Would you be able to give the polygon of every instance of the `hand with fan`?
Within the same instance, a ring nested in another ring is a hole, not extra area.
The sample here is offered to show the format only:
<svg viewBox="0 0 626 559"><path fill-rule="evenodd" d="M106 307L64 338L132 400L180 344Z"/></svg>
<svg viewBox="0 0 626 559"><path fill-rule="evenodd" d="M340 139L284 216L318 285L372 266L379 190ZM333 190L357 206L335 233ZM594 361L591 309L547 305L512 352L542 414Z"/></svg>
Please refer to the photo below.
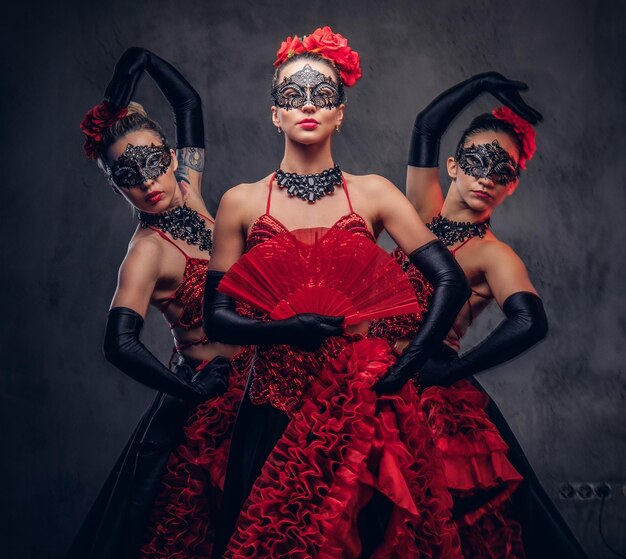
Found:
<svg viewBox="0 0 626 559"><path fill-rule="evenodd" d="M267 312L272 320L280 320L304 313L314 313L331 316L343 316L345 326L355 325L364 321L420 311L415 293L406 275L388 254L369 239L338 228L315 228L285 232L254 248L240 258L225 275L218 288L220 292Z"/></svg>

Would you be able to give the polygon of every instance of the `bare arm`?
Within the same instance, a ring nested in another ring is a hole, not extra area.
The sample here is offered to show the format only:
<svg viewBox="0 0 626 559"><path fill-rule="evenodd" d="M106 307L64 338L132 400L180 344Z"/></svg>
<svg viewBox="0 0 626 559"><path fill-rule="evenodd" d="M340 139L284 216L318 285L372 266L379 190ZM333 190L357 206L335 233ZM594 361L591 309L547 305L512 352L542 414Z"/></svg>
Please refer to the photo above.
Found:
<svg viewBox="0 0 626 559"><path fill-rule="evenodd" d="M228 385L229 365L221 358L214 359L190 380L173 373L158 360L140 341L140 335L143 325L143 318L147 311L160 271L161 246L152 239L144 237L133 244L120 268L118 284L108 317L103 347L106 359L130 377L152 388L182 399L192 404L196 404L223 393Z"/></svg>
<svg viewBox="0 0 626 559"><path fill-rule="evenodd" d="M245 234L244 211L246 200L245 193L241 187L234 187L225 193L222 198L217 213L213 233L213 252L209 267L210 271L226 272L239 258L245 250Z"/></svg>
<svg viewBox="0 0 626 559"><path fill-rule="evenodd" d="M146 315L160 272L160 267L159 263L162 256L162 249L154 239L144 238L132 244L119 270L117 287L111 303L111 308L120 307L130 308L143 317Z"/></svg>
<svg viewBox="0 0 626 559"><path fill-rule="evenodd" d="M430 222L433 217L439 214L443 205L444 199L442 187L439 180L439 168L412 167L414 166L407 166L406 187L406 196L410 202L417 211L421 220L425 223Z"/></svg>
<svg viewBox="0 0 626 559"><path fill-rule="evenodd" d="M520 292L526 292L538 295L529 277L527 269L518 255L507 245L501 242L496 241L485 243L481 256L481 267L485 274L485 278L494 297L501 309L504 302L510 295Z"/></svg>
<svg viewBox="0 0 626 559"><path fill-rule="evenodd" d="M377 217L398 246L408 255L416 249L437 238L427 229L414 208L404 195L390 182L381 177L373 177L374 187L371 198L376 201Z"/></svg>

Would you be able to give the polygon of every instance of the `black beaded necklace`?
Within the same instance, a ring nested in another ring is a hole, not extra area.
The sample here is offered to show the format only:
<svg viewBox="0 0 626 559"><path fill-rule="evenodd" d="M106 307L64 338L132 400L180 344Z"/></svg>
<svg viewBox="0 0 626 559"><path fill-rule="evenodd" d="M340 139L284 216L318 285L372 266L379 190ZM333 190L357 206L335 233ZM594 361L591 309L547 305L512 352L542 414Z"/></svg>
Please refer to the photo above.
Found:
<svg viewBox="0 0 626 559"><path fill-rule="evenodd" d="M439 214L433 218L433 220L425 225L447 246L451 246L458 242L462 242L470 238L477 236L483 238L489 226L490 221L489 218L481 222L474 223L468 222L459 222L453 221Z"/></svg>
<svg viewBox="0 0 626 559"><path fill-rule="evenodd" d="M325 196L334 192L336 186L342 183L343 179L339 165L316 174L304 174L288 173L279 168L275 173L275 179L280 188L286 188L289 196L294 196L308 202L312 203Z"/></svg>
<svg viewBox="0 0 626 559"><path fill-rule="evenodd" d="M185 204L171 210L158 214L152 214L143 212L139 212L140 227L145 228L152 226L157 228L164 232L170 233L174 239L182 239L188 244L198 246L200 250L211 252L212 248L212 237L211 230L207 228L205 223L197 211L190 208Z"/></svg>

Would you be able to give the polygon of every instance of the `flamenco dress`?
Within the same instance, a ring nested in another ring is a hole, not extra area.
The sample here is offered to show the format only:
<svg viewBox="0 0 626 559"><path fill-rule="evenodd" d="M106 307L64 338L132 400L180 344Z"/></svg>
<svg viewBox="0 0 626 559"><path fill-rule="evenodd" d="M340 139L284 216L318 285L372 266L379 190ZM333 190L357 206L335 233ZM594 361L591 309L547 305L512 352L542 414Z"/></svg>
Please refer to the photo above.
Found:
<svg viewBox="0 0 626 559"><path fill-rule="evenodd" d="M242 372L248 371L250 354L245 348L231 360L232 369L227 391L192 408L179 398L160 392L140 421L100 492L67 555L68 559L135 559L139 557L209 557L211 552L212 533L218 513L231 434L245 382ZM180 315L169 327L190 330L202 325L202 299L209 260L189 256L158 228L150 227L184 254L186 262L182 281L164 306L174 303L183 310ZM189 380L206 364L186 358L179 352L193 345L208 343L204 337L189 344L175 346L170 361L171 370Z"/></svg>
<svg viewBox="0 0 626 559"><path fill-rule="evenodd" d="M433 440L443 460L447 486L454 502L452 511L461 541L463 557L474 558L585 559L586 555L538 480L516 438L498 407L475 378L471 376L448 387L435 386L419 389L418 413L429 426ZM419 328L421 316L412 314L373 321L369 333L385 338L393 348L398 340L412 338ZM427 307L432 288L419 271L410 262L402 250L397 248L391 254L407 273L422 306ZM453 327L455 335L446 340L431 358L448 362L456 358L463 331ZM451 250L454 254L472 238ZM473 295L485 298L481 293L473 290ZM473 314L470 301L470 323Z"/></svg>
<svg viewBox="0 0 626 559"><path fill-rule="evenodd" d="M318 350L309 352L285 345L258 346L234 431L226 477L223 508L213 558L238 558L248 557L341 559L364 558L461 558L460 541L451 514L452 500L445 484L444 470L426 424L419 414L417 388L410 382L395 394L379 396L371 388L396 359L386 340L365 334L346 334L328 339ZM362 217L354 212L344 183L350 212L319 234L329 237L339 230L350 234L343 237L347 243L369 243L376 250L375 240ZM266 213L259 217L248 233L247 250L259 249L277 237L294 235L270 214L271 180ZM249 317L270 319L255 309L249 309ZM244 301L247 285L239 285ZM361 281L370 282L374 279L365 275Z"/></svg>

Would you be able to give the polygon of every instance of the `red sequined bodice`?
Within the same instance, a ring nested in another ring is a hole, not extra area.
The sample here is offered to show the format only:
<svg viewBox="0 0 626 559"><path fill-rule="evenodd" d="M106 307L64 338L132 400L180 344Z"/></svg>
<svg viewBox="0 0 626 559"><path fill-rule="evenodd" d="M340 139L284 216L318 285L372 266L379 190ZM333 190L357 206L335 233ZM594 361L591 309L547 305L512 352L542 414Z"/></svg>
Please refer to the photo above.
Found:
<svg viewBox="0 0 626 559"><path fill-rule="evenodd" d="M270 239L275 236L288 230L281 222L266 212L258 218L250 228L247 239L246 248L248 250ZM354 212L352 212L341 217L332 227L335 228L340 228L356 234L365 236L375 243L376 241L363 218Z"/></svg>
<svg viewBox="0 0 626 559"><path fill-rule="evenodd" d="M182 279L173 294L166 299L162 307L162 313L172 302L182 310L176 321L169 321L171 329L177 328L188 330L200 327L202 323L202 304L207 271L209 264L209 259L199 258L190 256L161 230L155 227L149 227L165 240L176 248L185 258L185 267ZM194 342L178 347L179 349L208 341L204 335L202 338ZM203 216L206 220L210 218Z"/></svg>
<svg viewBox="0 0 626 559"><path fill-rule="evenodd" d="M202 324L202 304L207 271L209 263L209 259L186 257L187 259L183 277L177 289L167 300L167 304L173 303L182 308L182 312L178 320L170 323L171 328L179 328L190 329L198 327Z"/></svg>

